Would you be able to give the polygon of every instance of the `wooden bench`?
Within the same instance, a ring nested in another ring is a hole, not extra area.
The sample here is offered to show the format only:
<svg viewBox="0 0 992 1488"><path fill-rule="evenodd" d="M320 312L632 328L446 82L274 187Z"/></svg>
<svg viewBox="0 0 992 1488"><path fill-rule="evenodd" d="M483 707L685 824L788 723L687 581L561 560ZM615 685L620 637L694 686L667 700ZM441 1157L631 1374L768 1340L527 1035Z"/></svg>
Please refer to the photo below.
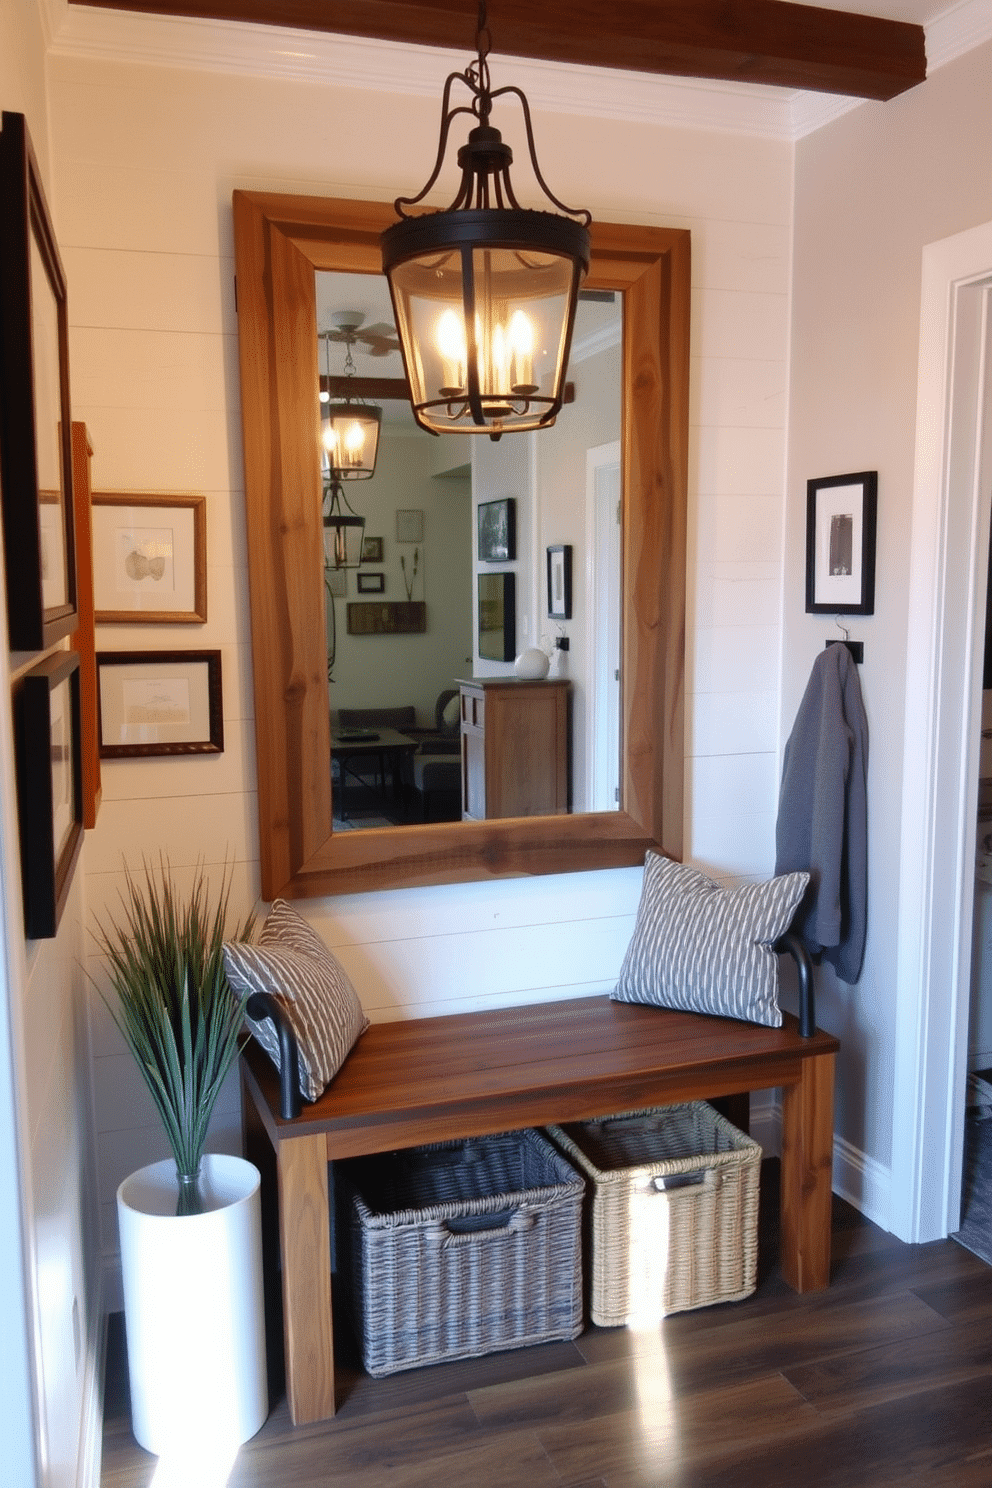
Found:
<svg viewBox="0 0 992 1488"><path fill-rule="evenodd" d="M834 1069L838 1040L814 1028L809 965L799 958L803 999L800 1021L786 1013L784 1026L777 1030L725 1019L613 1002L604 996L373 1025L366 1031L323 1096L300 1113L290 1065L295 1051L284 1041L285 1085L260 1047L251 1042L242 1057L245 1152L261 1171L269 1267L280 1257L287 1398L295 1425L329 1418L335 1411L328 1161L443 1140L571 1121L679 1101L731 1097L766 1088L782 1088L781 1271L797 1292L821 1290L829 1284Z"/></svg>

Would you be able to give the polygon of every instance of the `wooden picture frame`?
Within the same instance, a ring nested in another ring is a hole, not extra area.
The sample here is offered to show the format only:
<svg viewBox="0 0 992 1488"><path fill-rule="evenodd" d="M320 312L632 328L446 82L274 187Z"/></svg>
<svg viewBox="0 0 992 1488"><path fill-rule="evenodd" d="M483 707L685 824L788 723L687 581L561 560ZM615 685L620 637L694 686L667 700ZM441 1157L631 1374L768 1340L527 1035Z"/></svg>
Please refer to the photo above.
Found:
<svg viewBox="0 0 992 1488"><path fill-rule="evenodd" d="M510 570L478 575L478 648L480 657L490 660L505 662L514 660L516 654L515 573Z"/></svg>
<svg viewBox="0 0 992 1488"><path fill-rule="evenodd" d="M75 629L77 622L66 280L24 115L4 111L0 120L0 210L4 221L0 239L0 463L9 642L14 652L46 649Z"/></svg>
<svg viewBox="0 0 992 1488"><path fill-rule="evenodd" d="M17 785L25 933L29 939L51 938L56 934L83 839L80 689L80 658L74 650L60 650L50 654L20 678L14 696Z"/></svg>
<svg viewBox="0 0 992 1488"><path fill-rule="evenodd" d="M806 613L872 614L874 610L877 496L877 471L867 471L809 480L807 484L806 573Z"/></svg>
<svg viewBox="0 0 992 1488"><path fill-rule="evenodd" d="M80 657L81 743L84 829L95 827L102 793L98 738L94 608L93 604L90 463L93 452L86 424L74 420L72 427L74 510L76 547L78 625L69 642Z"/></svg>
<svg viewBox="0 0 992 1488"><path fill-rule="evenodd" d="M357 590L359 594L381 594L385 592L385 576L383 572L363 572L359 569L356 574L357 582Z"/></svg>
<svg viewBox="0 0 992 1488"><path fill-rule="evenodd" d="M572 614L572 545L555 545L547 547L547 617L557 620L569 620Z"/></svg>
<svg viewBox="0 0 992 1488"><path fill-rule="evenodd" d="M221 650L98 652L96 656L98 682L100 755L104 758L217 754L224 749Z"/></svg>
<svg viewBox="0 0 992 1488"><path fill-rule="evenodd" d="M106 492L92 493L93 580L96 624L191 624L207 621L206 542L206 501L203 495Z"/></svg>
<svg viewBox="0 0 992 1488"><path fill-rule="evenodd" d="M421 634L426 632L426 604L422 601L403 602L397 601L366 601L362 602L349 602L347 606L347 634L363 636L407 634Z"/></svg>
<svg viewBox="0 0 992 1488"><path fill-rule="evenodd" d="M477 514L478 558L480 562L497 562L516 561L516 551L515 498L509 497L498 500L480 503Z"/></svg>

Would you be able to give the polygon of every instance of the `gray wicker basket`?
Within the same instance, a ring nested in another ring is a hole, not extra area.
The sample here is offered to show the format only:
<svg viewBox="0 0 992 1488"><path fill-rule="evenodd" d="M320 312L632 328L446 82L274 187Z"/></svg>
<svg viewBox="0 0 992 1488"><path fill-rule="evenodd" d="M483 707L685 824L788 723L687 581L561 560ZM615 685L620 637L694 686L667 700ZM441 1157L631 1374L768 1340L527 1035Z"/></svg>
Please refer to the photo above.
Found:
<svg viewBox="0 0 992 1488"><path fill-rule="evenodd" d="M337 1164L342 1206L343 1270L350 1278L350 1300L365 1367L375 1377L416 1366L578 1335L582 1327L581 1220L584 1183L558 1151L537 1131L526 1130L489 1137L442 1143Z"/></svg>
<svg viewBox="0 0 992 1488"><path fill-rule="evenodd" d="M606 1326L652 1322L668 1314L749 1296L756 1286L760 1147L704 1102L694 1102L550 1129L547 1133L569 1160L590 1179L585 1223L590 1315L595 1323Z"/></svg>

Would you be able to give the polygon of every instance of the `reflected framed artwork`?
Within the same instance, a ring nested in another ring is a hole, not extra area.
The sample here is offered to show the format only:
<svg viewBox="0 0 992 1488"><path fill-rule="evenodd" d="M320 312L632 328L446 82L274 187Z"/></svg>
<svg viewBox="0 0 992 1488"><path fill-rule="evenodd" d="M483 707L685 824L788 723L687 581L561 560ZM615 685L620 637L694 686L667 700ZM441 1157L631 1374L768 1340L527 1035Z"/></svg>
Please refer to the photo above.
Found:
<svg viewBox="0 0 992 1488"><path fill-rule="evenodd" d="M570 619L572 612L572 545L555 545L547 547L547 611L549 618L560 620Z"/></svg>
<svg viewBox="0 0 992 1488"><path fill-rule="evenodd" d="M95 623L202 623L207 619L205 497L194 494L171 495L94 492L92 498L92 530Z"/></svg>
<svg viewBox="0 0 992 1488"><path fill-rule="evenodd" d="M515 606L515 575L512 571L478 575L478 646L480 658L498 661L513 661L516 653Z"/></svg>
<svg viewBox="0 0 992 1488"><path fill-rule="evenodd" d="M806 575L806 613L873 614L874 602L877 496L877 471L868 471L809 480L807 484Z"/></svg>
<svg viewBox="0 0 992 1488"><path fill-rule="evenodd" d="M478 557L480 562L496 562L515 561L516 555L515 498L509 497L494 501L481 503L478 508Z"/></svg>
<svg viewBox="0 0 992 1488"><path fill-rule="evenodd" d="M80 689L80 658L75 651L58 650L20 677L14 699L19 823L25 931L29 939L50 938L56 934L83 839Z"/></svg>
<svg viewBox="0 0 992 1488"><path fill-rule="evenodd" d="M219 650L182 650L168 651L98 652L96 657L98 681L100 756L106 758L222 753L224 747L221 654Z"/></svg>
<svg viewBox="0 0 992 1488"><path fill-rule="evenodd" d="M77 623L66 281L24 115L4 111L0 120L0 210L4 222L0 240L0 464L9 638L12 650L39 650L72 633Z"/></svg>

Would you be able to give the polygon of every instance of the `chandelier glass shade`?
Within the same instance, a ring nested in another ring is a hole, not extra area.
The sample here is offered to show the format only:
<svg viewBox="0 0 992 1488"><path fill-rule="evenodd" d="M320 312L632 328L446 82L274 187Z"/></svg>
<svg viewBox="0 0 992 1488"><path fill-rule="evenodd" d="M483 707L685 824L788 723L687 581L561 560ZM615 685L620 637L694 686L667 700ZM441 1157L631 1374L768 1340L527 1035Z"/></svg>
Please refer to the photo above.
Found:
<svg viewBox="0 0 992 1488"><path fill-rule="evenodd" d="M414 415L419 424L432 432L488 433L494 439L506 432L531 430L552 424L561 408L578 292L589 263L589 213L566 208L548 189L537 162L528 103L522 91L512 86L491 90L487 58L489 43L484 3L479 6L478 59L463 73L451 73L445 86L438 157L431 177L419 195L394 203L401 219L382 234L383 267L388 280ZM510 92L519 99L523 112L531 163L540 188L559 212L525 210L517 202L508 174L513 154L489 121L494 99ZM447 210L410 216L405 209L423 201L442 169L451 121L464 112L478 121L457 156L462 175L459 191ZM451 107L450 96L454 82L465 84L474 96L470 107Z"/></svg>
<svg viewBox="0 0 992 1488"><path fill-rule="evenodd" d="M332 480L341 481L371 478L375 470L382 416L381 408L346 396L342 401L331 401L328 394L321 392L321 435L325 473ZM344 368L344 377L354 377L355 370L350 342L347 346ZM321 332L327 348L327 387L331 385L330 362L330 333Z"/></svg>
<svg viewBox="0 0 992 1488"><path fill-rule="evenodd" d="M339 481L325 479L322 516L324 532L325 567L330 569L356 568L361 565L364 535L365 518L355 513L350 506Z"/></svg>

